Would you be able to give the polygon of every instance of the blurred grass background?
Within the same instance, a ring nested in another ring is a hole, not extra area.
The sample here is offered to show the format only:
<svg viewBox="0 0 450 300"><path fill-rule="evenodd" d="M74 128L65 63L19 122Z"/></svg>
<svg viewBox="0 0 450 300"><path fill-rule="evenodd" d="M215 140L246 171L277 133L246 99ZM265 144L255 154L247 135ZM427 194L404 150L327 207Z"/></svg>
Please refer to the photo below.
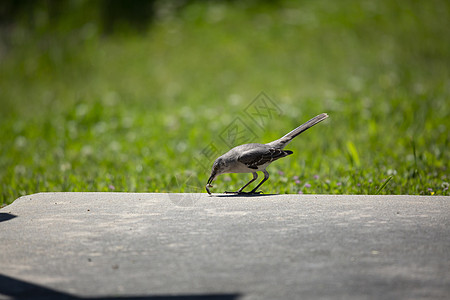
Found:
<svg viewBox="0 0 450 300"><path fill-rule="evenodd" d="M416 1L369 0L315 1L98 1L77 0L55 1L10 1L0 3L0 203L8 204L21 195L49 191L197 192L202 192L215 157L206 157L203 152L212 143L221 154L229 149L218 136L239 115L257 134L259 142L270 142L321 112L328 112L330 118L293 141L288 148L295 154L270 166L271 179L261 188L268 193L399 194L448 195L450 122L450 3L444 0ZM242 112L262 91L280 107L283 115L275 117L262 131ZM239 188L251 178L249 174L221 175L215 183L214 191L220 192Z"/></svg>

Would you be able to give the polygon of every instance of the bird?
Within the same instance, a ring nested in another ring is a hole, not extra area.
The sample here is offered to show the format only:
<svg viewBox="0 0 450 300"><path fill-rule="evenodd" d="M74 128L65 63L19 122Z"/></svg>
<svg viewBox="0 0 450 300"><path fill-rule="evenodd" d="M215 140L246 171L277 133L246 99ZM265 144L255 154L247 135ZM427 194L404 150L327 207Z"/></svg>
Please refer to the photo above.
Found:
<svg viewBox="0 0 450 300"><path fill-rule="evenodd" d="M224 154L217 158L213 164L210 176L205 187L208 194L212 195L209 188L214 187L210 184L215 180L217 176L226 173L252 173L253 178L236 192L224 192L235 194L259 194L262 192L257 192L258 188L269 178L269 174L266 169L271 163L279 159L287 156L293 154L293 151L284 149L294 138L311 127L328 118L328 113L323 113L316 116L288 133L282 137L276 140L266 144L252 143L240 145L233 148ZM243 192L244 189L258 178L258 171L263 172L264 176L263 180L253 189L249 192Z"/></svg>

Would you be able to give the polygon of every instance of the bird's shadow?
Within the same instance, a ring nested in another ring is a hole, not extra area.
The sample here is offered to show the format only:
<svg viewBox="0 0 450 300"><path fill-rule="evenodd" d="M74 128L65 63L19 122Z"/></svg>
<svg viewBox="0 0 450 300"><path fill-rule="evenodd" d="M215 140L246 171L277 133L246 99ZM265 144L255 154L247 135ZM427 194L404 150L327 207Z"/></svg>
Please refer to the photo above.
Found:
<svg viewBox="0 0 450 300"><path fill-rule="evenodd" d="M250 197L258 197L271 196L275 196L280 194L256 194L258 193L252 194L240 194L228 193L224 193L222 194L212 194L209 196L214 197L245 197L243 198Z"/></svg>
<svg viewBox="0 0 450 300"><path fill-rule="evenodd" d="M209 299L220 300L237 300L242 295L237 293L209 294L180 294L146 295L136 296L132 295L114 296L85 296L77 295L53 289L45 286L0 274L0 296L6 295L6 299L25 300L42 300L46 299L53 300L58 300L62 299L69 300L205 300Z"/></svg>

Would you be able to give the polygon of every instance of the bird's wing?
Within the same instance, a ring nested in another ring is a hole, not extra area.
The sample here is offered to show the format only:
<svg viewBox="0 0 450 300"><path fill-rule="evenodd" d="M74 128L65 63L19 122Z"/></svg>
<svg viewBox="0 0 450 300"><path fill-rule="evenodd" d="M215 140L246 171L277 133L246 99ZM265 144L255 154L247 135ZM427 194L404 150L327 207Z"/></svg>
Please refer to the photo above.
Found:
<svg viewBox="0 0 450 300"><path fill-rule="evenodd" d="M237 160L252 169L258 169L259 166L269 163L278 159L284 157L293 153L292 151L288 150L284 150L272 148L267 148L260 147L246 151L239 156Z"/></svg>

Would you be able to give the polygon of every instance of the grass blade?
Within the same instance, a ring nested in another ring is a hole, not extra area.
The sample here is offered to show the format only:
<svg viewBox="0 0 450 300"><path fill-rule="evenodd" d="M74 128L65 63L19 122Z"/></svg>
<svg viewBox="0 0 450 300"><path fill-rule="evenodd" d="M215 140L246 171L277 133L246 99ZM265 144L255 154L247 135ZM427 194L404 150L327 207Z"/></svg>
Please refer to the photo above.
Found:
<svg viewBox="0 0 450 300"><path fill-rule="evenodd" d="M380 193L389 182L393 177L394 176L390 176L380 187L375 194L375 195L379 195Z"/></svg>
<svg viewBox="0 0 450 300"><path fill-rule="evenodd" d="M347 141L347 144L346 144L348 152L350 156L351 161L355 167L359 168L360 166L360 160L358 152L353 142L349 141Z"/></svg>

